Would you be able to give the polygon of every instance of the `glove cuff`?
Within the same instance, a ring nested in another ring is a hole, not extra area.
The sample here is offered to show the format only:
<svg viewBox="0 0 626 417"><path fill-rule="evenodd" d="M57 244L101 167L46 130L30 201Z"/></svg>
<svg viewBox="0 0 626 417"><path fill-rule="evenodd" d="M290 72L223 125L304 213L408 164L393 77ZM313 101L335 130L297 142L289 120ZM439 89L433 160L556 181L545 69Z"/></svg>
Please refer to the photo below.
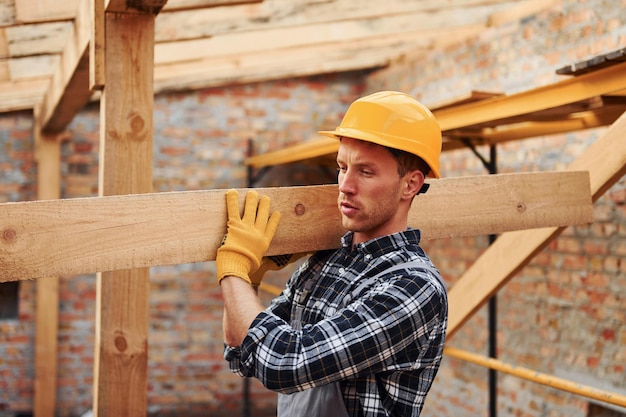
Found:
<svg viewBox="0 0 626 417"><path fill-rule="evenodd" d="M251 267L250 262L248 257L234 252L229 252L223 256L216 262L217 270L217 277L218 285L222 279L228 276L236 276L252 284L249 275Z"/></svg>

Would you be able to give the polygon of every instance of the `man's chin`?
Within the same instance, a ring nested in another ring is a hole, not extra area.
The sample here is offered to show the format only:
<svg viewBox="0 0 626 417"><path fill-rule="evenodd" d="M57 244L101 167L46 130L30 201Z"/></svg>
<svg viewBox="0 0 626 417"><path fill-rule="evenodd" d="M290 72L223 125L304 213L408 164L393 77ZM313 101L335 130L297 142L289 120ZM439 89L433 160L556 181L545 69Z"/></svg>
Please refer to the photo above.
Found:
<svg viewBox="0 0 626 417"><path fill-rule="evenodd" d="M350 231L354 232L358 231L359 227L358 226L358 222L357 222L353 219L347 218L349 217L342 216L342 225L344 229Z"/></svg>

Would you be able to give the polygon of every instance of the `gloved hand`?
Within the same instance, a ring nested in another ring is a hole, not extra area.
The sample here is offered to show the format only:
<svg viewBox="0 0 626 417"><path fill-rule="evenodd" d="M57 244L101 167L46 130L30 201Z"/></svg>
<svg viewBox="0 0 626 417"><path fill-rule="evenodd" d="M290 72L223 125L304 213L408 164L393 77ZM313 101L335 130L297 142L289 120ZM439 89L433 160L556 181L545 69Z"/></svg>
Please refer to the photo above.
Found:
<svg viewBox="0 0 626 417"><path fill-rule="evenodd" d="M227 232L221 246L217 252L216 262L218 284L225 276L237 276L251 283L249 275L258 269L262 258L269 246L280 221L280 212L275 212L269 217L270 199L264 195L260 200L257 191L251 191L247 192L243 218L239 214L238 194L236 190L229 190L226 194L228 219L227 224Z"/></svg>
<svg viewBox="0 0 626 417"><path fill-rule="evenodd" d="M288 265L309 254L309 252L301 252L301 253L270 256L264 256L258 269L250 275L250 279L253 286L259 286L266 272L271 271L277 271L282 269Z"/></svg>

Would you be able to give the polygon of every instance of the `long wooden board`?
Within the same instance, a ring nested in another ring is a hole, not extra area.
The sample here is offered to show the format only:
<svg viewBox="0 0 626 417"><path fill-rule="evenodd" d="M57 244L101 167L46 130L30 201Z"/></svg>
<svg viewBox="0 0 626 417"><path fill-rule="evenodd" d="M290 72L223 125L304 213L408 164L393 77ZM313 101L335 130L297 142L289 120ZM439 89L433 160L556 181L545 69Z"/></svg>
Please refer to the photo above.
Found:
<svg viewBox="0 0 626 417"><path fill-rule="evenodd" d="M65 275L214 260L225 231L226 213L224 190L161 193L10 203L0 204L0 282L57 275ZM426 239L456 236L483 235L523 229L588 223L593 220L588 172L580 171L490 175L433 180L429 192L415 199L410 215L409 225L421 228ZM256 189L271 198L273 209L281 211L282 219L268 254L292 253L337 247L343 231L336 205L337 185ZM245 190L241 190L240 198L243 205Z"/></svg>

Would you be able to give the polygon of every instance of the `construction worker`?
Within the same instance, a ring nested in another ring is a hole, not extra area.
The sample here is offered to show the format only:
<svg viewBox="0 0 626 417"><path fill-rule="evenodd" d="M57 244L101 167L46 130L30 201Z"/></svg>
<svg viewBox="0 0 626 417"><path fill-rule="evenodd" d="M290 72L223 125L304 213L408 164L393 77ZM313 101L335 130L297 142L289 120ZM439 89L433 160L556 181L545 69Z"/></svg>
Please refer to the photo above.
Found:
<svg viewBox="0 0 626 417"><path fill-rule="evenodd" d="M237 191L227 191L228 231L217 255L217 273L224 300L225 357L231 369L243 376L257 377L267 388L278 392L278 416L403 416L418 416L440 365L447 323L447 299L445 286L438 271L420 246L420 230L407 227L409 208L414 197L427 189L425 176L439 177L440 127L429 109L406 94L386 91L365 96L352 103L337 130L319 132L338 139L338 207L346 233L339 249L315 252L292 275L281 294L265 309L260 302L256 290L265 271L282 267L296 256L263 257L279 224L280 212L270 213L270 199L251 190L247 193L243 217L239 212Z"/></svg>

